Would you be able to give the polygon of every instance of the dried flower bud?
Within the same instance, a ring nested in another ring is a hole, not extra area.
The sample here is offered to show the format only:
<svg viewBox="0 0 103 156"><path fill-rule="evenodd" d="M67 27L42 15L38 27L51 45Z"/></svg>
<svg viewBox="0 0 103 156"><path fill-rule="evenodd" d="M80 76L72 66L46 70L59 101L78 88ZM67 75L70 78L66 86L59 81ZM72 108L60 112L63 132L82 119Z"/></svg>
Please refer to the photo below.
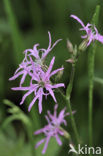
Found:
<svg viewBox="0 0 103 156"><path fill-rule="evenodd" d="M75 62L74 59L70 58L71 59L69 59L65 61L73 64Z"/></svg>
<svg viewBox="0 0 103 156"><path fill-rule="evenodd" d="M56 81L60 80L63 74L63 70L60 70L57 74L55 78ZM63 64L61 68L64 69Z"/></svg>
<svg viewBox="0 0 103 156"><path fill-rule="evenodd" d="M73 46L69 39L67 39L67 47L70 53L73 53Z"/></svg>

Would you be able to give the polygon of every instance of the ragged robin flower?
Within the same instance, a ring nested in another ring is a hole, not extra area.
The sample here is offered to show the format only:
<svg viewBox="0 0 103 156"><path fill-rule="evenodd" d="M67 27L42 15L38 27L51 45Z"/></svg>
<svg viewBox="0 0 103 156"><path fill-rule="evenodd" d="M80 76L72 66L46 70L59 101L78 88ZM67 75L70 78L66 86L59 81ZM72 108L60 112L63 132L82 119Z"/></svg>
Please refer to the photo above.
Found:
<svg viewBox="0 0 103 156"><path fill-rule="evenodd" d="M51 43L52 45L51 40L51 35L49 31L48 30L49 40L49 44L47 49L43 49L45 48L38 49L39 44L38 43L33 46L33 49L26 49L24 52L25 56L23 60L19 66L14 74L11 78L8 79L10 80L14 80L20 76L22 75L22 77L20 83L20 87L23 84L26 78L26 77L28 74L27 69L29 72L33 69L30 67L32 67L30 59L31 56L34 61L35 67L37 67L36 70L41 67L41 68L45 67L44 62L45 59L50 51L55 47L57 43L61 41L63 39L58 39L52 46Z"/></svg>
<svg viewBox="0 0 103 156"><path fill-rule="evenodd" d="M34 45L33 49L27 49L24 51L26 58L29 56L36 58L35 59L35 63L40 64L42 66L45 59L51 50L55 47L57 43L61 41L63 39L59 39L52 45L51 35L49 31L48 30L49 40L49 44L47 49L41 48L42 49L37 49L39 45L38 43Z"/></svg>
<svg viewBox="0 0 103 156"><path fill-rule="evenodd" d="M81 19L80 19L75 15L71 15L70 17L74 18L76 20L81 24L82 28L79 30L84 31L87 33L83 36L80 37L87 40L86 46L88 47L91 43L93 41L97 40L103 44L103 36L99 34L97 28L96 29L95 25L88 23L87 23L86 27L84 24Z"/></svg>
<svg viewBox="0 0 103 156"><path fill-rule="evenodd" d="M44 149L43 147L42 154L45 154L46 150L48 146L48 144L51 138L52 137L56 138L57 143L61 146L62 144L62 142L59 136L61 136L59 135L63 136L65 135L65 131L62 127L61 129L61 126L63 123L66 127L67 125L67 123L65 119L66 116L70 114L69 113L65 113L66 108L62 109L59 114L58 116L57 113L58 104L56 104L54 108L54 114L51 114L50 111L47 111L47 115L45 117L48 123L45 127L44 125L44 128L41 129L36 131L36 132L33 133L36 135L43 133L44 133L45 137L45 138L41 140L36 144L35 148L36 148L41 145L41 144L45 142Z"/></svg>
<svg viewBox="0 0 103 156"><path fill-rule="evenodd" d="M64 87L64 84L63 83L53 84L52 83L50 79L50 78L58 72L64 69L65 68L60 68L53 71L52 70L54 64L55 58L56 57L53 57L48 68L46 72L44 72L39 66L37 70L37 67L35 65L35 64L31 57L30 59L31 63L31 67L30 71L28 67L25 67L25 70L31 78L30 84L31 85L27 87L19 86L21 87L16 87L12 88L12 90L16 90L27 91L27 92L23 97L20 103L21 104L23 104L25 99L26 99L27 95L28 96L32 93L34 93L34 97L29 106L28 111L30 111L32 107L38 98L39 102L38 105L39 109L39 113L43 112L42 111L42 104L43 94L46 97L50 94L55 102L57 102L57 101L54 94L54 89L61 87Z"/></svg>

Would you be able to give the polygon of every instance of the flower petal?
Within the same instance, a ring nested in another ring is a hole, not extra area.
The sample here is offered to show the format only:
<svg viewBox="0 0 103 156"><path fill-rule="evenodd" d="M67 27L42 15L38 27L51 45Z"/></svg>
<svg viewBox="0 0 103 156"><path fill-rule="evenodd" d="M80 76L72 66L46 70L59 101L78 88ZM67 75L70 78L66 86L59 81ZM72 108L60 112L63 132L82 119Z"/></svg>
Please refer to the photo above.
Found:
<svg viewBox="0 0 103 156"><path fill-rule="evenodd" d="M18 77L24 73L24 71L20 71L20 72L16 74L10 78L9 77L10 82L12 80L14 80Z"/></svg>
<svg viewBox="0 0 103 156"><path fill-rule="evenodd" d="M49 92L50 94L53 98L55 102L57 102L55 97L54 93L50 87L46 87L46 88Z"/></svg>
<svg viewBox="0 0 103 156"><path fill-rule="evenodd" d="M64 69L65 68L60 68L56 70L55 69L52 73L51 71L50 77L54 75L58 72Z"/></svg>
<svg viewBox="0 0 103 156"><path fill-rule="evenodd" d="M27 75L27 72L25 72L22 77L20 82L20 86L23 84Z"/></svg>
<svg viewBox="0 0 103 156"><path fill-rule="evenodd" d="M58 83L60 84L51 85L52 89L53 88L65 87L66 86L62 83Z"/></svg>
<svg viewBox="0 0 103 156"><path fill-rule="evenodd" d="M57 112L58 104L55 104L54 109L54 116L56 117L57 116Z"/></svg>
<svg viewBox="0 0 103 156"><path fill-rule="evenodd" d="M49 44L48 49L50 49L51 45L51 34L48 30L49 40Z"/></svg>
<svg viewBox="0 0 103 156"><path fill-rule="evenodd" d="M96 36L95 34L95 39L102 43L103 45L103 36L99 34L97 34Z"/></svg>
<svg viewBox="0 0 103 156"><path fill-rule="evenodd" d="M29 113L31 109L35 102L38 98L38 96L36 96L32 101L29 106L28 109Z"/></svg>
<svg viewBox="0 0 103 156"><path fill-rule="evenodd" d="M49 141L51 137L52 136L48 136L46 139L46 141L44 147L42 151L42 154L45 154L46 150L48 146Z"/></svg>
<svg viewBox="0 0 103 156"><path fill-rule="evenodd" d="M15 90L24 90L22 91L30 90L31 87L14 87L10 89Z"/></svg>
<svg viewBox="0 0 103 156"><path fill-rule="evenodd" d="M39 45L40 44L35 44L33 47L33 54L37 60L38 59L40 58L38 54L39 52L37 49L37 48Z"/></svg>
<svg viewBox="0 0 103 156"><path fill-rule="evenodd" d="M55 59L55 57L53 57L51 61L47 71L45 77L48 77L53 67Z"/></svg>
<svg viewBox="0 0 103 156"><path fill-rule="evenodd" d="M53 49L56 45L56 44L62 40L63 39L58 39L53 45L51 49Z"/></svg>
<svg viewBox="0 0 103 156"><path fill-rule="evenodd" d="M42 111L42 100L43 94L43 90L44 89L40 88L39 95L39 104L38 102L39 110L40 115Z"/></svg>
<svg viewBox="0 0 103 156"><path fill-rule="evenodd" d="M44 128L43 128L41 129L40 129L34 132L34 135L37 135L44 132Z"/></svg>
<svg viewBox="0 0 103 156"><path fill-rule="evenodd" d="M35 90L33 89L29 91L23 96L21 103L20 101L20 105L21 105L25 102L24 101L26 98L28 96Z"/></svg>
<svg viewBox="0 0 103 156"><path fill-rule="evenodd" d="M39 146L46 140L44 139L40 140L35 146L35 148L39 148L37 147Z"/></svg>
<svg viewBox="0 0 103 156"><path fill-rule="evenodd" d="M70 15L70 17L71 17L78 21L82 26L83 27L85 27L84 23L81 21L83 20L81 20L75 15Z"/></svg>
<svg viewBox="0 0 103 156"><path fill-rule="evenodd" d="M45 115L46 121L47 119L48 124L50 124L50 121L47 115Z"/></svg>
<svg viewBox="0 0 103 156"><path fill-rule="evenodd" d="M55 135L56 140L59 145L60 145L61 147L62 143L58 135Z"/></svg>
<svg viewBox="0 0 103 156"><path fill-rule="evenodd" d="M42 59L46 59L45 58L51 50L55 47L57 43L61 41L63 39L58 39L53 45L51 48L51 35L49 31L48 30L49 40L49 45L47 49L46 51L46 49L42 49L44 52L42 56Z"/></svg>

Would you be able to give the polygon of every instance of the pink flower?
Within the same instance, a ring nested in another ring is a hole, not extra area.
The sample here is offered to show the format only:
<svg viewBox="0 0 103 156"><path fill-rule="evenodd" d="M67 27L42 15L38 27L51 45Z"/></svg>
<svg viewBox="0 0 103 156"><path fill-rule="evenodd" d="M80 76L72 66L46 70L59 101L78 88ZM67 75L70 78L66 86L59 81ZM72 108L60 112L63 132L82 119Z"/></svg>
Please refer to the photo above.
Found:
<svg viewBox="0 0 103 156"><path fill-rule="evenodd" d="M80 37L82 38L86 38L88 40L87 45L88 46L89 46L91 42L97 40L103 44L103 36L99 34L97 29L93 24L87 23L86 27L83 22L76 16L74 15L69 16L73 18L76 20L81 24L82 28L79 30L82 30L86 32L86 35Z"/></svg>
<svg viewBox="0 0 103 156"><path fill-rule="evenodd" d="M29 73L32 69L31 61L30 58L33 58L33 61L35 58L35 63L34 61L36 71L37 71L41 68L44 67L44 63L43 65L45 59L48 54L56 45L60 40L61 42L61 39L57 40L51 47L51 36L50 32L48 32L49 36L49 45L47 49L42 49L44 48L40 49L38 49L36 48L40 45L39 44L35 44L33 48L34 49L27 49L24 51L25 57L21 64L20 63L19 67L11 78L8 79L10 80L14 80L20 76L22 75L22 76L20 83L20 87L24 82L25 81L27 74L28 76L28 71ZM41 51L42 53L41 58L40 55Z"/></svg>
<svg viewBox="0 0 103 156"><path fill-rule="evenodd" d="M59 135L64 136L64 134L63 130L60 128L62 123L63 124L66 126L67 126L67 123L65 119L64 119L68 114L69 116L69 113L65 113L66 108L62 109L58 116L57 117L57 112L58 104L56 104L54 108L54 112L53 116L50 112L51 111L47 111L47 115L45 117L48 123L48 125L47 125L43 128L39 130L38 129L35 133L34 131L34 134L37 135L41 133L44 133L45 137L45 138L41 140L36 144L35 148L36 148L41 145L44 141L45 142L44 149L43 147L42 154L45 154L46 150L48 146L48 144L50 140L51 137L55 137L57 142L61 147L62 143L59 137Z"/></svg>
<svg viewBox="0 0 103 156"><path fill-rule="evenodd" d="M35 44L33 48L34 49L27 49L23 52L25 53L26 57L29 56L33 56L35 58L35 62L39 63L41 66L43 62L46 57L51 50L55 47L57 43L61 41L63 39L58 39L52 46L51 43L51 35L49 31L48 30L49 40L49 44L47 49L41 48L42 49L38 49L36 48L40 45L39 44ZM40 54L41 52L41 56L40 58Z"/></svg>
<svg viewBox="0 0 103 156"><path fill-rule="evenodd" d="M31 62L26 60L26 59L25 57L21 64L19 64L19 69L18 67L14 74L15 75L8 79L11 80L9 81L14 80L21 75L22 75L21 81L20 82L20 86L24 83L25 79L28 74L28 70L29 72L32 70ZM27 70L25 70L26 68Z"/></svg>
<svg viewBox="0 0 103 156"><path fill-rule="evenodd" d="M28 111L30 111L32 107L38 98L39 102L38 105L39 109L39 113L43 112L42 111L42 104L43 94L46 97L50 94L55 102L57 102L57 101L54 94L53 89L61 87L64 87L64 84L62 83L56 84L52 84L50 78L58 72L64 69L65 68L60 68L53 71L52 70L54 64L55 58L54 56L53 59L52 59L48 68L46 72L43 71L40 67L35 65L35 61L34 63L31 57L30 59L31 63L30 69L27 67L25 67L25 73L29 73L27 74L31 77L30 86L26 87L21 87L23 86L17 87L12 88L12 90L18 90L27 91L27 92L23 97L21 102L19 103L22 104L23 104L25 99L26 99L26 97L30 95L32 93L34 93L34 97L32 101L29 106Z"/></svg>

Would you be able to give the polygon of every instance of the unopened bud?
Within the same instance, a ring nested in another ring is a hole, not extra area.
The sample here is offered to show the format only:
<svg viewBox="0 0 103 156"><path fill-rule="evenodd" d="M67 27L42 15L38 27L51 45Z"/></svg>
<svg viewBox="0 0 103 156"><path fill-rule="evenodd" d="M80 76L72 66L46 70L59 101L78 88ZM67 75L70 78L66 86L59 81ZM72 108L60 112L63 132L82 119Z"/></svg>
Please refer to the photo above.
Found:
<svg viewBox="0 0 103 156"><path fill-rule="evenodd" d="M68 132L66 131L64 131L64 134L65 138L70 139L70 136Z"/></svg>
<svg viewBox="0 0 103 156"><path fill-rule="evenodd" d="M57 76L55 78L56 81L60 79L61 78L63 74L63 70L60 70L57 74ZM63 66L62 67L63 69Z"/></svg>
<svg viewBox="0 0 103 156"><path fill-rule="evenodd" d="M79 46L79 50L81 51L85 51L87 47L88 40L87 39L83 41Z"/></svg>
<svg viewBox="0 0 103 156"><path fill-rule="evenodd" d="M74 59L69 59L65 61L73 64L74 63Z"/></svg>
<svg viewBox="0 0 103 156"><path fill-rule="evenodd" d="M60 127L59 127L62 132L64 133L64 137L68 139L71 139L71 137L69 133L70 132L67 132L64 128Z"/></svg>
<svg viewBox="0 0 103 156"><path fill-rule="evenodd" d="M69 39L67 39L67 47L70 53L73 53L73 46Z"/></svg>
<svg viewBox="0 0 103 156"><path fill-rule="evenodd" d="M77 45L75 45L73 53L76 58L78 52L77 47Z"/></svg>

